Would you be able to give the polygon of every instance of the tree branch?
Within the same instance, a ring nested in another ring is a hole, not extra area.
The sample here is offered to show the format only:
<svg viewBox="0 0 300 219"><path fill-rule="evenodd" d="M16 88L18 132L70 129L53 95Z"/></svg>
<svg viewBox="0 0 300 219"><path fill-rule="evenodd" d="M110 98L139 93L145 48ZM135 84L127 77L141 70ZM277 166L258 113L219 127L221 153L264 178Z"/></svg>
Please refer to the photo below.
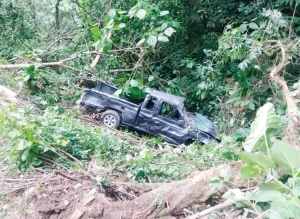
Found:
<svg viewBox="0 0 300 219"><path fill-rule="evenodd" d="M185 219L199 219L204 216L217 210L223 209L227 207L232 206L232 203L228 202L224 202L224 203L219 204L205 210L196 214L190 216Z"/></svg>
<svg viewBox="0 0 300 219"><path fill-rule="evenodd" d="M90 67L93 68L95 67L100 59L101 55L103 52L103 48L100 48L97 55L91 64ZM111 30L108 32L107 39L110 39L112 34L112 30Z"/></svg>
<svg viewBox="0 0 300 219"><path fill-rule="evenodd" d="M73 68L64 64L66 62L74 59L78 57L74 56L72 57L70 57L57 62L40 63L35 63L37 64L38 64L45 67L54 66L60 66L73 69L74 70ZM20 64L12 64L4 65L0 65L0 69L6 69L23 68L28 67L34 64L34 63L24 63Z"/></svg>

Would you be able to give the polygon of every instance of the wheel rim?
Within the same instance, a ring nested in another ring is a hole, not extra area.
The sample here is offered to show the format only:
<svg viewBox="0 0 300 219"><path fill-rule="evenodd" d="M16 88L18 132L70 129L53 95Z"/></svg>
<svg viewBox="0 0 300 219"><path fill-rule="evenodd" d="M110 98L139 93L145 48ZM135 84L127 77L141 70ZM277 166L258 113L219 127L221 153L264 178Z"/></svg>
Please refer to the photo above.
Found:
<svg viewBox="0 0 300 219"><path fill-rule="evenodd" d="M103 121L105 125L109 127L113 127L116 123L116 121L115 117L112 116L112 115L108 115L104 117Z"/></svg>

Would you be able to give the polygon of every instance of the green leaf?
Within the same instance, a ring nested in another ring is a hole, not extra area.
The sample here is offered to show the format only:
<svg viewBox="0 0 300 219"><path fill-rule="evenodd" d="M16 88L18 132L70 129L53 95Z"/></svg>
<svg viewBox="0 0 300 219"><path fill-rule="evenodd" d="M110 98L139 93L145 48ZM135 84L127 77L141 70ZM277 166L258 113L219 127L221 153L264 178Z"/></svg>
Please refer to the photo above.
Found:
<svg viewBox="0 0 300 219"><path fill-rule="evenodd" d="M145 9L141 9L137 12L136 17L138 17L139 19L143 19L146 15L146 10Z"/></svg>
<svg viewBox="0 0 300 219"><path fill-rule="evenodd" d="M243 203L249 200L248 197L245 197L245 193L241 191L239 190L241 189L230 189L221 197L228 200L227 201L236 205L236 207L240 207L244 206Z"/></svg>
<svg viewBox="0 0 300 219"><path fill-rule="evenodd" d="M32 74L35 70L35 66L34 65L30 65L30 66L26 68L26 71L28 74Z"/></svg>
<svg viewBox="0 0 300 219"><path fill-rule="evenodd" d="M129 10L128 15L131 19L132 18L136 12L138 8L137 5L133 7Z"/></svg>
<svg viewBox="0 0 300 219"><path fill-rule="evenodd" d="M285 219L294 218L300 218L295 214L298 212L299 212L299 206L297 206L299 199L298 201L294 199L294 200L275 199L272 203L271 206L271 211L277 212L278 215L280 215L280 217ZM300 216L299 213L298 213L298 216Z"/></svg>
<svg viewBox="0 0 300 219"><path fill-rule="evenodd" d="M267 135L268 131L275 130L279 128L280 120L279 116L275 114L275 110L273 104L267 102L264 106L260 107L258 111L257 112L256 117L252 124L251 125L251 129L250 134L247 138L245 142L243 144L244 149L249 152L252 151L255 146L262 146L262 144L256 144L260 141L264 145L264 139L265 135Z"/></svg>
<svg viewBox="0 0 300 219"><path fill-rule="evenodd" d="M165 22L163 23L162 23L161 27L161 31L165 30L168 26L169 25Z"/></svg>
<svg viewBox="0 0 300 219"><path fill-rule="evenodd" d="M280 192L275 190L271 191L270 190L268 191L259 191L259 193L255 194L252 196L252 200L259 202L267 202L272 201L276 199L281 199L282 197L281 193Z"/></svg>
<svg viewBox="0 0 300 219"><path fill-rule="evenodd" d="M108 15L112 20L116 15L116 10L115 9L111 9L108 13Z"/></svg>
<svg viewBox="0 0 300 219"><path fill-rule="evenodd" d="M121 23L118 25L119 29L123 28L127 25L125 23Z"/></svg>
<svg viewBox="0 0 300 219"><path fill-rule="evenodd" d="M134 80L131 80L130 82L130 86L133 87L138 87L139 85L138 81Z"/></svg>
<svg viewBox="0 0 300 219"><path fill-rule="evenodd" d="M154 80L154 75L153 77L152 75L148 77L148 81L150 82Z"/></svg>
<svg viewBox="0 0 300 219"><path fill-rule="evenodd" d="M164 10L166 11L161 11L160 14L160 16L164 16L170 13L168 12L170 11Z"/></svg>
<svg viewBox="0 0 300 219"><path fill-rule="evenodd" d="M9 137L13 139L19 136L20 134L20 132L18 130L14 129L14 130L9 132L8 135Z"/></svg>
<svg viewBox="0 0 300 219"><path fill-rule="evenodd" d="M274 164L273 160L266 156L259 154L255 154L248 152L241 152L237 154L244 162L250 165L257 165L261 168L265 169L270 168L275 168L275 162Z"/></svg>
<svg viewBox="0 0 300 219"><path fill-rule="evenodd" d="M112 94L115 96L116 96L120 97L120 94L124 91L121 89L119 89ZM122 98L123 97L121 97L121 98Z"/></svg>
<svg viewBox="0 0 300 219"><path fill-rule="evenodd" d="M168 42L169 41L168 37L161 35L158 36L158 41L164 42Z"/></svg>
<svg viewBox="0 0 300 219"><path fill-rule="evenodd" d="M300 169L300 151L295 149L290 145L289 144L279 140L275 140L275 141L272 148L271 149L271 156L272 158L280 167L284 169L286 173L292 176L296 176L295 175Z"/></svg>
<svg viewBox="0 0 300 219"><path fill-rule="evenodd" d="M30 78L30 74L26 74L24 78L23 79L24 81L28 81Z"/></svg>
<svg viewBox="0 0 300 219"><path fill-rule="evenodd" d="M32 163L33 166L38 166L42 164L43 162L39 159L35 157Z"/></svg>
<svg viewBox="0 0 300 219"><path fill-rule="evenodd" d="M135 45L138 46L144 43L145 42L145 38L143 38Z"/></svg>
<svg viewBox="0 0 300 219"><path fill-rule="evenodd" d="M170 36L175 32L177 32L171 27L167 27L169 28L165 29L164 33L168 36Z"/></svg>
<svg viewBox="0 0 300 219"><path fill-rule="evenodd" d="M155 47L155 46L157 42L157 37L152 35L150 36L149 36L147 40L147 44L150 46Z"/></svg>
<svg viewBox="0 0 300 219"><path fill-rule="evenodd" d="M134 99L141 99L142 97L142 90L138 87L132 87L128 89L129 93L130 93L130 97Z"/></svg>
<svg viewBox="0 0 300 219"><path fill-rule="evenodd" d="M223 184L221 180L219 179L221 178L216 177L212 177L210 178L209 187L210 188L209 193L210 195L214 194L220 190L223 186Z"/></svg>
<svg viewBox="0 0 300 219"><path fill-rule="evenodd" d="M25 149L25 140L24 139L20 140L20 141L16 150L21 150Z"/></svg>
<svg viewBox="0 0 300 219"><path fill-rule="evenodd" d="M110 50L111 50L112 46L112 42L113 43L111 39L106 39L105 42L103 49L103 52L106 53Z"/></svg>
<svg viewBox="0 0 300 219"><path fill-rule="evenodd" d="M181 29L182 28L179 22L175 21L172 21L172 26L177 29Z"/></svg>
<svg viewBox="0 0 300 219"><path fill-rule="evenodd" d="M261 170L261 169L251 166L247 165L246 165L242 167L241 170L241 174L243 178L248 179L254 178L260 174Z"/></svg>
<svg viewBox="0 0 300 219"><path fill-rule="evenodd" d="M146 87L145 90L146 93L151 93L152 91L152 89L148 87Z"/></svg>
<svg viewBox="0 0 300 219"><path fill-rule="evenodd" d="M224 178L224 181L229 181L230 180L232 175L231 174L231 168L232 167L228 166L227 167L221 170L220 172L220 176Z"/></svg>
<svg viewBox="0 0 300 219"><path fill-rule="evenodd" d="M252 23L249 24L249 28L254 29L255 30L259 28L257 24L252 22Z"/></svg>
<svg viewBox="0 0 300 219"><path fill-rule="evenodd" d="M32 144L32 142L30 142L24 139L20 140L20 141L17 148L15 149L18 151L24 150L25 149L31 146Z"/></svg>
<svg viewBox="0 0 300 219"><path fill-rule="evenodd" d="M118 77L117 82L122 83L126 81L126 79L124 78L119 78Z"/></svg>
<svg viewBox="0 0 300 219"><path fill-rule="evenodd" d="M114 20L112 19L108 21L108 22L105 26L105 28L110 29L114 27Z"/></svg>
<svg viewBox="0 0 300 219"><path fill-rule="evenodd" d="M61 140L60 143L60 145L64 147L69 144L69 141L63 140Z"/></svg>
<svg viewBox="0 0 300 219"><path fill-rule="evenodd" d="M23 161L26 161L29 155L30 150L28 149L26 150L25 150L21 157L22 162Z"/></svg>
<svg viewBox="0 0 300 219"><path fill-rule="evenodd" d="M259 182L258 184L260 191L275 191L284 192L286 190L284 186L280 183L275 181L270 181L272 182Z"/></svg>
<svg viewBox="0 0 300 219"><path fill-rule="evenodd" d="M127 12L128 11L124 11L118 10L117 13L120 14L126 14Z"/></svg>
<svg viewBox="0 0 300 219"><path fill-rule="evenodd" d="M100 34L100 29L98 27L95 27L91 28L91 31L94 35L99 36Z"/></svg>
<svg viewBox="0 0 300 219"><path fill-rule="evenodd" d="M253 102L249 102L248 106L250 110L254 111L255 110L255 106Z"/></svg>
<svg viewBox="0 0 300 219"><path fill-rule="evenodd" d="M193 67L193 63L192 62L188 62L190 63L187 63L186 67L188 68L192 68Z"/></svg>
<svg viewBox="0 0 300 219"><path fill-rule="evenodd" d="M241 26L240 24L240 30L242 33L246 31L247 29L247 25L246 24L242 24Z"/></svg>

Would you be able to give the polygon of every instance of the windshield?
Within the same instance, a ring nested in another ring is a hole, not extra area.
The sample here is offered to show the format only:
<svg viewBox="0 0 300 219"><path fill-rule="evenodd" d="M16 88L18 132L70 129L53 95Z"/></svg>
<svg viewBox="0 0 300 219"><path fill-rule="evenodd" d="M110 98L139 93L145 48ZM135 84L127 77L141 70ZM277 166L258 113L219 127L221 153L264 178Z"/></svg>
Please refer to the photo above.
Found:
<svg viewBox="0 0 300 219"><path fill-rule="evenodd" d="M195 113L195 115L191 115L193 116L189 118L189 121L192 126L197 129L211 134L211 135L216 136L218 133L218 131L214 123L212 122L204 116L198 113Z"/></svg>

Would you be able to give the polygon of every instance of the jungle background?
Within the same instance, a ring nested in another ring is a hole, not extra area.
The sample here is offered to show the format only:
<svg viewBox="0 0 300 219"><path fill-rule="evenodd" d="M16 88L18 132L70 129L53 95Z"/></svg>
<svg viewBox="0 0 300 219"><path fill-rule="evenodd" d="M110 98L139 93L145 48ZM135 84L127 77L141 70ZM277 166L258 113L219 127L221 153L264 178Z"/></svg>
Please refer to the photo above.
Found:
<svg viewBox="0 0 300 219"><path fill-rule="evenodd" d="M300 218L299 103L300 93L299 64L300 26L299 1L289 0L266 1L206 0L128 1L106 0L0 0L0 83L1 87L0 130L1 183L3 188L0 192L0 218L268 218ZM185 104L188 111L201 113L214 121L219 130L222 142L202 145L197 141L190 145L175 146L165 142L160 138L141 134L129 129L111 130L104 127L92 116L74 104L80 97L84 88L92 88L97 80L103 80L122 89L134 98L141 99L149 87L186 98Z"/></svg>

